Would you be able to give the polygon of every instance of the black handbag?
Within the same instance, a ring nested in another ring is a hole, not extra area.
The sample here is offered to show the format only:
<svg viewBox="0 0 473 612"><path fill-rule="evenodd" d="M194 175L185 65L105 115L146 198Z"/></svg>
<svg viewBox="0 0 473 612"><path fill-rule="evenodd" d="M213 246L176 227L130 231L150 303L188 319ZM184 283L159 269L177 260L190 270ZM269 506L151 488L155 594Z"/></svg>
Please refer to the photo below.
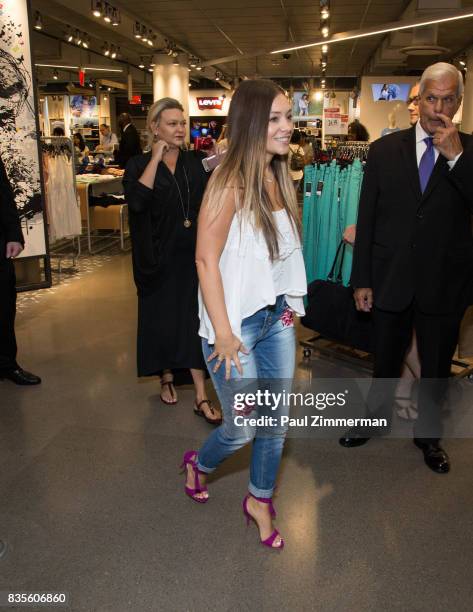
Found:
<svg viewBox="0 0 473 612"><path fill-rule="evenodd" d="M327 339L340 342L354 348L372 353L374 346L373 324L371 314L357 311L353 296L353 288L342 285L342 269L346 246L343 240L338 247L334 261L327 280L314 280L308 287L308 303L305 316L300 320L305 327L317 332ZM338 271L335 278L336 267Z"/></svg>

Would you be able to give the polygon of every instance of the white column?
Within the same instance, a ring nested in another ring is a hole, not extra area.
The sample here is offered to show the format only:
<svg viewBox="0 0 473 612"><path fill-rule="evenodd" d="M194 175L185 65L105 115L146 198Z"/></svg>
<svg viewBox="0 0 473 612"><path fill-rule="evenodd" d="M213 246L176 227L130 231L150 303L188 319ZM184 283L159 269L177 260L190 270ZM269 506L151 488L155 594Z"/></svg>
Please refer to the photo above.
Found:
<svg viewBox="0 0 473 612"><path fill-rule="evenodd" d="M463 101L463 107L461 127L461 131L470 134L473 132L473 50L470 50L467 57L467 68Z"/></svg>
<svg viewBox="0 0 473 612"><path fill-rule="evenodd" d="M174 58L164 55L156 55L154 59L156 63L153 73L153 91L154 101L164 97L169 97L174 98L180 102L184 109L184 115L188 120L189 114L189 72L187 66L187 59L185 55L181 55L177 58L180 60L180 65L173 65Z"/></svg>

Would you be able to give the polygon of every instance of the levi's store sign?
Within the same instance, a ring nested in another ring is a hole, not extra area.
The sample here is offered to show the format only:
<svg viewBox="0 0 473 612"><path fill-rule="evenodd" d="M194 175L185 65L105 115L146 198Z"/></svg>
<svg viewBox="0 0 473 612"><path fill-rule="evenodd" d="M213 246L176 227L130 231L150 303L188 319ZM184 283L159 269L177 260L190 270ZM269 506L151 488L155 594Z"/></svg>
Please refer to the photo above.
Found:
<svg viewBox="0 0 473 612"><path fill-rule="evenodd" d="M222 110L223 101L220 97L197 97L197 101L199 110Z"/></svg>

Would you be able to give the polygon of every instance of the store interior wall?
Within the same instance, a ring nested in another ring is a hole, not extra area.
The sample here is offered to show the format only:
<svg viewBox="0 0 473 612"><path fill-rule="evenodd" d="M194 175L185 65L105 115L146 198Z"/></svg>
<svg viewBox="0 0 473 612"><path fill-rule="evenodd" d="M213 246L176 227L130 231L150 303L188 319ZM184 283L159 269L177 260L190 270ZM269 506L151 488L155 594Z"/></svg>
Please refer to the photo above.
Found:
<svg viewBox="0 0 473 612"><path fill-rule="evenodd" d="M463 112L461 126L462 131L469 134L473 134L473 49L468 53L467 60L467 69L463 101Z"/></svg>
<svg viewBox="0 0 473 612"><path fill-rule="evenodd" d="M396 120L396 126L402 129L409 128L409 115L406 102L401 100L379 101L374 99L372 89L372 84L395 83L407 83L411 86L419 80L419 77L399 76L388 76L363 77L361 81L360 112L360 121L368 130L371 142L379 138L383 129L388 127L388 115L394 112Z"/></svg>

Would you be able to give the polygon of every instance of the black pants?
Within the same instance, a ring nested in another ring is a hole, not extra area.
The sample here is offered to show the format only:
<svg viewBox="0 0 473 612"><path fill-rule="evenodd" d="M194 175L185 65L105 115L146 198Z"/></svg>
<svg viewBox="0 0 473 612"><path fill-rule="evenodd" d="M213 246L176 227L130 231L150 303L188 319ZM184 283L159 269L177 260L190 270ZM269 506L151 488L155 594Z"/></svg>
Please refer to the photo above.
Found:
<svg viewBox="0 0 473 612"><path fill-rule="evenodd" d="M374 308L373 313L375 336L374 367L374 379L368 399L368 409L371 414L391 420L393 399L405 355L411 341L413 332L415 328L421 368L421 379L419 387L418 404L419 415L414 428L414 436L432 441L438 440L442 435L441 411L447 389L453 355L457 344L460 326L464 313L464 309L456 313L445 315L424 314L414 303L402 312L389 312ZM375 379L384 379L377 383Z"/></svg>
<svg viewBox="0 0 473 612"><path fill-rule="evenodd" d="M0 259L0 374L17 366L16 362L17 348L14 326L16 310L16 283L14 267L12 261L4 259Z"/></svg>

